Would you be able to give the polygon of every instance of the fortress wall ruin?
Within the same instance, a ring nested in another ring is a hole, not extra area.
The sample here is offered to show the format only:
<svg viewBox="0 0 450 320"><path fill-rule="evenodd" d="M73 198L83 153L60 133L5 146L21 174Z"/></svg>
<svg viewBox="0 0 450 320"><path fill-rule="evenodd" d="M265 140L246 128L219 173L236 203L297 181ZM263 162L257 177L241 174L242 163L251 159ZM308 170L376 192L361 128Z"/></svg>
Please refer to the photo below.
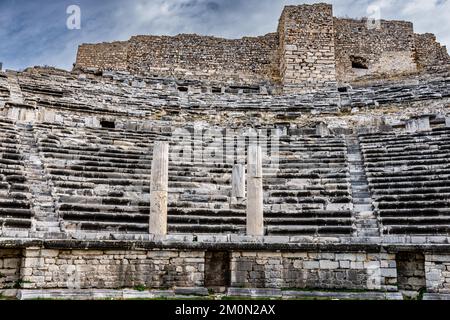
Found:
<svg viewBox="0 0 450 320"><path fill-rule="evenodd" d="M241 39L233 40L193 35L179 35L174 37L162 36L140 36L132 37L130 41L128 70L135 73L154 74L165 76L181 76L185 78L204 79L215 79L224 82L232 81L237 84L242 83L255 83L273 81L276 76L276 57L278 42L278 35L273 33L258 37L245 37Z"/></svg>
<svg viewBox="0 0 450 320"><path fill-rule="evenodd" d="M79 48L75 69L96 68L102 70L128 71L133 73L190 80L199 80L240 85L257 85L268 83L281 89L276 92L293 93L306 93L336 88L336 82L350 82L362 78L396 75L415 72L435 65L450 64L450 59L445 47L441 46L432 34L419 35L414 33L412 23L403 21L375 21L333 18L332 5L321 3L312 5L286 6L280 18L277 32L258 37L246 37L234 40L205 36L183 34L175 36L136 36L125 42L119 42L95 44L83 44Z"/></svg>
<svg viewBox="0 0 450 320"><path fill-rule="evenodd" d="M181 77L185 79L212 79L223 82L244 83L262 83L276 80L278 76L276 59L278 43L278 36L275 32L261 37L246 37L234 40L187 34L178 35L173 37L167 36L136 36L125 42L120 42L96 44L84 44L79 47L76 66L83 68L97 68L101 70L107 70L130 71L137 74L154 75L165 77Z"/></svg>
<svg viewBox="0 0 450 320"><path fill-rule="evenodd" d="M447 48L438 43L434 34L428 33L423 34L414 34L415 44L415 56L418 67L424 69L438 65L446 64L450 64L450 57L447 52Z"/></svg>
<svg viewBox="0 0 450 320"><path fill-rule="evenodd" d="M335 68L335 61L334 34L332 6L325 4L317 4L319 5L289 6L285 7L280 20L278 31L280 38L280 72L282 85L285 93L308 93L312 91L328 88L336 83Z"/></svg>
<svg viewBox="0 0 450 320"><path fill-rule="evenodd" d="M81 66L84 68L96 68L102 70L107 70L126 71L128 68L128 53L129 41L124 41L122 42L118 42L94 44L83 44L79 46L76 65Z"/></svg>
<svg viewBox="0 0 450 320"><path fill-rule="evenodd" d="M413 29L413 24L409 22L399 21L380 21L379 27L371 27L366 19L357 20L351 19L342 19L334 18L336 53L336 69L339 81L351 81L366 75L383 74L392 75L418 71L414 58L415 39Z"/></svg>

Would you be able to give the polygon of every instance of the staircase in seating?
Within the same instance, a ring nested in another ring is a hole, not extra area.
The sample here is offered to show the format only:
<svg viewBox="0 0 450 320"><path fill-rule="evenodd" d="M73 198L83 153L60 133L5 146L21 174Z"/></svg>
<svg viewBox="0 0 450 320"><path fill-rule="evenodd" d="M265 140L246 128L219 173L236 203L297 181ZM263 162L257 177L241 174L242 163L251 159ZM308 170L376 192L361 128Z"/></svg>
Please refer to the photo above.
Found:
<svg viewBox="0 0 450 320"><path fill-rule="evenodd" d="M0 231L3 235L7 235L8 230L13 233L16 231L22 234L27 234L32 226L33 212L31 208L30 201L31 197L28 183L25 176L24 165L20 151L20 135L14 123L3 118L0 122L0 216Z"/></svg>
<svg viewBox="0 0 450 320"><path fill-rule="evenodd" d="M353 209L355 217L356 235L360 237L364 237L379 236L379 231L378 222L373 211L373 206L366 175L364 169L364 165L358 139L355 135L346 136L348 152L348 163L350 170L350 178L352 193Z"/></svg>

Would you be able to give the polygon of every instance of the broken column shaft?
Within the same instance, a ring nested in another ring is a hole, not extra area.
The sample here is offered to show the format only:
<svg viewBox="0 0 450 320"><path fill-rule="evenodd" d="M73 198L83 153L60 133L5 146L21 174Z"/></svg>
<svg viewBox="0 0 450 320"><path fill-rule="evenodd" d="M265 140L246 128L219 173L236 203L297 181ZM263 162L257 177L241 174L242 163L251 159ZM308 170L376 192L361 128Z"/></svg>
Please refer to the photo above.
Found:
<svg viewBox="0 0 450 320"><path fill-rule="evenodd" d="M262 173L262 151L260 146L254 145L250 145L248 150L247 173L247 235L254 236L264 236L263 213L263 196Z"/></svg>
<svg viewBox="0 0 450 320"><path fill-rule="evenodd" d="M153 152L153 157L151 171L150 200L150 219L149 228L150 234L159 235L167 235L167 213L168 191L168 166L169 146L168 142L163 142L159 141L154 143Z"/></svg>
<svg viewBox="0 0 450 320"><path fill-rule="evenodd" d="M232 197L233 197L238 199L245 198L245 166L241 164L237 164L233 166L232 177Z"/></svg>

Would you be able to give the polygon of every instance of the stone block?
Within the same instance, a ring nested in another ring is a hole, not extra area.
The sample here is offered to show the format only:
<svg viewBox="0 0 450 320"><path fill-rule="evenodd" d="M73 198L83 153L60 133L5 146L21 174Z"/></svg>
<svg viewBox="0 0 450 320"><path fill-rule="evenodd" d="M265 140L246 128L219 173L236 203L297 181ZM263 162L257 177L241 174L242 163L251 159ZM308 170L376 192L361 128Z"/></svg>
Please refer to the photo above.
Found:
<svg viewBox="0 0 450 320"><path fill-rule="evenodd" d="M320 265L319 266L319 261L304 261L303 264L303 268L306 269L319 269Z"/></svg>
<svg viewBox="0 0 450 320"><path fill-rule="evenodd" d="M336 261L324 260L320 260L319 263L320 269L338 269L339 267L339 263Z"/></svg>
<svg viewBox="0 0 450 320"><path fill-rule="evenodd" d="M391 278L397 277L397 269L393 268L383 268L381 269L380 270L380 275L383 277L393 277Z"/></svg>

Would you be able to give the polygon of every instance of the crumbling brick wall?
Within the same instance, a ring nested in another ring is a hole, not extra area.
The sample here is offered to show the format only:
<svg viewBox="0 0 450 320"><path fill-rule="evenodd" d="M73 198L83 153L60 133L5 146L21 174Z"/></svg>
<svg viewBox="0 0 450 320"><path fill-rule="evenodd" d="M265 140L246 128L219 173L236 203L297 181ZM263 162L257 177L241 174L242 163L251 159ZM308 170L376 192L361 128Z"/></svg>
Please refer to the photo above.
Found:
<svg viewBox="0 0 450 320"><path fill-rule="evenodd" d="M336 53L336 62L337 76L339 81L352 81L359 77L376 74L380 75L384 74L391 75L413 72L417 71L416 64L414 58L414 35L412 23L401 21L380 21L380 27L369 27L366 19L357 20L353 19L344 19L334 18ZM352 63L356 63L357 68L353 67ZM358 64L363 65L358 68Z"/></svg>
<svg viewBox="0 0 450 320"><path fill-rule="evenodd" d="M450 64L450 57L445 46L441 46L441 44L436 41L436 35L429 33L424 34L414 34L415 46L415 54L417 64L419 68L424 69L438 65L446 64Z"/></svg>

